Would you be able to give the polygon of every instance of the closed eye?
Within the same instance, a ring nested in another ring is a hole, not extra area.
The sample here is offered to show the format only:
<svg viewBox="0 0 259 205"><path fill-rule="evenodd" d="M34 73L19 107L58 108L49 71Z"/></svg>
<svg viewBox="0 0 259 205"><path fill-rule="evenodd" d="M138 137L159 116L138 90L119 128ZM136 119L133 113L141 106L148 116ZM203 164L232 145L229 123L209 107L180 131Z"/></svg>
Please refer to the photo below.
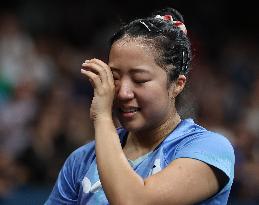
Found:
<svg viewBox="0 0 259 205"><path fill-rule="evenodd" d="M149 79L134 79L134 82L138 84L142 84L150 81Z"/></svg>
<svg viewBox="0 0 259 205"><path fill-rule="evenodd" d="M121 79L120 78L119 74L116 72L112 72L113 77L114 81L117 80Z"/></svg>

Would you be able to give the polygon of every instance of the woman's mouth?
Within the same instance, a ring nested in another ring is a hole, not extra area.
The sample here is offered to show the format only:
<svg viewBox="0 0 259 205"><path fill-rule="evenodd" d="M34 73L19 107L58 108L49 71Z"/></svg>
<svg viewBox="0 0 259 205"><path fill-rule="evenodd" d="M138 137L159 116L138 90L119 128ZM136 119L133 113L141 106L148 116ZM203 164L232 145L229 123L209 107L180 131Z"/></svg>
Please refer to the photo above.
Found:
<svg viewBox="0 0 259 205"><path fill-rule="evenodd" d="M128 108L119 108L119 112L122 117L125 118L131 118L135 116L136 113L140 111L140 108L136 107L130 107Z"/></svg>

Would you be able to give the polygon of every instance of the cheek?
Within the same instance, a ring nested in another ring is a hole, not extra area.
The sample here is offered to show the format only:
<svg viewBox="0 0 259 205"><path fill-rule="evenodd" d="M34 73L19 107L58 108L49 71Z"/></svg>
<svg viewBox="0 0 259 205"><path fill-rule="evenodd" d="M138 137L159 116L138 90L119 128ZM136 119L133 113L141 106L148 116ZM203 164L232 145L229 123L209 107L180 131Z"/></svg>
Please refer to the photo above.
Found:
<svg viewBox="0 0 259 205"><path fill-rule="evenodd" d="M166 120L171 112L171 107L168 101L159 97L155 97L157 98L154 98L148 102L147 103L143 108L141 113L143 118L144 122L148 123L149 126L156 126L160 124Z"/></svg>
<svg viewBox="0 0 259 205"><path fill-rule="evenodd" d="M166 89L158 88L157 89L153 88L154 89L146 89L144 92L140 93L139 92L138 102L139 104L142 108L144 113L149 112L153 112L151 111L158 112L158 111L163 112L165 109L166 111L170 108L171 104L170 98Z"/></svg>

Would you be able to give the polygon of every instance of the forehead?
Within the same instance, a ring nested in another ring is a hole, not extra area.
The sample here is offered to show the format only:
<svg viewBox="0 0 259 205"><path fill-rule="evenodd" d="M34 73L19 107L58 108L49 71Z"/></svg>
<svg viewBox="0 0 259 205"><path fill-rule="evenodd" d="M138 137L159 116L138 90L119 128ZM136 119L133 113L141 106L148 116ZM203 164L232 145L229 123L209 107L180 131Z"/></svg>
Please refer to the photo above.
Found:
<svg viewBox="0 0 259 205"><path fill-rule="evenodd" d="M155 60L156 55L155 49L152 43L147 39L145 39L141 37L131 38L133 37L123 37L123 38L117 41L112 45L109 56L109 65L112 67L137 67L142 66L144 65L153 67L155 64L157 67Z"/></svg>
<svg viewBox="0 0 259 205"><path fill-rule="evenodd" d="M112 48L116 47L118 49L130 49L141 50L147 54L145 55L152 55L152 56L157 52L155 52L156 50L154 45L154 41L152 39L148 39L143 37L131 37L127 35L125 36L113 43Z"/></svg>
<svg viewBox="0 0 259 205"><path fill-rule="evenodd" d="M148 52L152 51L153 53L155 50L155 46L152 44L154 43L152 39L148 39L143 37L131 37L127 35L123 37L115 42L114 42L113 46L115 46L119 48L128 47L134 47L145 50Z"/></svg>

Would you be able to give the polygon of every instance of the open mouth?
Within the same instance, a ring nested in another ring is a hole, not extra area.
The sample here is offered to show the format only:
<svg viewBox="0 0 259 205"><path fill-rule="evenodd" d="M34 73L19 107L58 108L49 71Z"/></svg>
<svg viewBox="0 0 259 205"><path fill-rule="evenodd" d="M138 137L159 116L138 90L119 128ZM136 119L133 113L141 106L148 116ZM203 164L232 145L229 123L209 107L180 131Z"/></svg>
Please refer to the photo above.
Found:
<svg viewBox="0 0 259 205"><path fill-rule="evenodd" d="M121 106L118 110L120 115L124 118L129 118L127 119L132 118L136 115L134 114L137 114L140 110L140 108L136 107L122 108Z"/></svg>
<svg viewBox="0 0 259 205"><path fill-rule="evenodd" d="M122 113L134 113L140 111L140 108L119 108L119 112Z"/></svg>

